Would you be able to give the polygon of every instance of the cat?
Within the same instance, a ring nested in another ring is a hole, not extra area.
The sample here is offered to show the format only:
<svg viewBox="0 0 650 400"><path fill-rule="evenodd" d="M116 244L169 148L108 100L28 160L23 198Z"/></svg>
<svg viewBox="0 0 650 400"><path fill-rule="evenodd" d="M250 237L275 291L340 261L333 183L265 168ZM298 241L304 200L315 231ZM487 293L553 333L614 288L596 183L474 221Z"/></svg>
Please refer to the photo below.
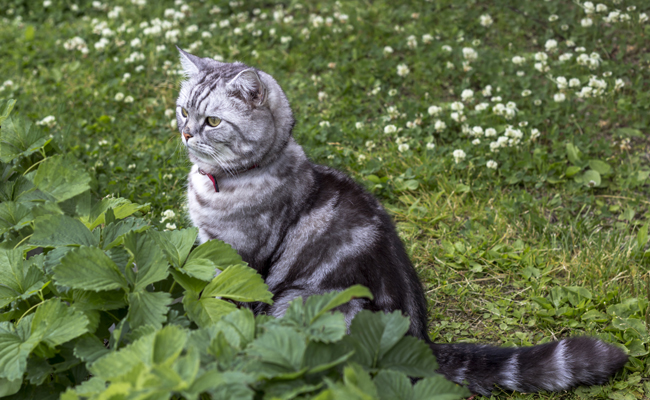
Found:
<svg viewBox="0 0 650 400"><path fill-rule="evenodd" d="M289 103L282 89L271 75L241 63L224 63L190 54L179 48L181 64L187 79L182 82L177 102L177 121L182 141L193 164L188 179L187 199L190 219L199 230L200 242L218 238L231 245L249 265L260 273L274 296L274 305L258 304L253 311L282 317L292 299L343 289L358 283L371 289L374 299L355 299L339 308L349 324L356 313L363 309L388 312L399 310L410 317L409 334L428 342L437 359L440 373L453 382L467 385L472 392L488 396L497 385L504 389L524 392L564 390L579 385L603 384L627 362L627 356L615 346L587 337L571 338L526 348L502 348L471 344L434 344L427 335L426 301L421 284L390 218L377 199L346 175L332 168L311 163L300 145L291 137L294 121Z"/></svg>

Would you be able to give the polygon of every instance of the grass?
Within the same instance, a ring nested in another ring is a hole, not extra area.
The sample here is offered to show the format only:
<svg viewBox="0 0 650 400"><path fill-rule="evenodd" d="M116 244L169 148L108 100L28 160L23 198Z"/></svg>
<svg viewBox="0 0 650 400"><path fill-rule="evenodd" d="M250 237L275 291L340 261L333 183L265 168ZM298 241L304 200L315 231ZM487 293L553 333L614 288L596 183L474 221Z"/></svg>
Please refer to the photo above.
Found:
<svg viewBox="0 0 650 400"><path fill-rule="evenodd" d="M179 80L176 43L198 55L246 62L273 75L288 94L297 120L294 134L314 161L343 169L380 198L392 215L426 288L431 317L430 336L440 342L471 341L525 346L567 336L589 334L625 346L634 358L611 385L556 394L500 394L498 398L592 398L637 399L650 397L648 350L650 282L647 236L650 162L649 130L650 107L648 39L650 24L643 21L650 8L643 0L604 1L607 11L590 11L581 4L554 0L541 2L500 1L372 2L239 2L161 1L139 6L129 1L101 4L52 0L46 9L41 1L13 1L0 11L1 99L17 98L16 113L37 121L92 171L95 196L115 195L151 205L150 222L162 230L189 226L183 212L185 176L189 168L167 110L174 109ZM146 33L155 17L163 22L160 35ZM77 41L77 49L66 50L66 42L75 37L83 38L87 51ZM490 146L500 135L507 138L495 153ZM515 113L493 112L499 103ZM174 210L174 217L160 221L165 210ZM497 137L485 137L488 128L495 128ZM454 159L453 151L462 150L466 157ZM483 111L474 110L482 102L490 105ZM520 65L513 62L514 56L526 59ZM497 163L496 170L485 166L491 160ZM94 46L105 37L105 47ZM42 121L52 115L56 123ZM463 99L465 89L474 95ZM577 62L581 53L589 60ZM481 126L481 136L471 130Z"/></svg>

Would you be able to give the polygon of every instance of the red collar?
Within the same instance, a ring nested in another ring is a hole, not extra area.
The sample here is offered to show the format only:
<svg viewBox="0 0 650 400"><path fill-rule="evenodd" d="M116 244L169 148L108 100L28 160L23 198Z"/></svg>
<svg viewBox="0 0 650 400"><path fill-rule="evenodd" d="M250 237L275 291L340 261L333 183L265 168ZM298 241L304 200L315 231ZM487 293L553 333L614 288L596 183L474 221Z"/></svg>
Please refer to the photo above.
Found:
<svg viewBox="0 0 650 400"><path fill-rule="evenodd" d="M200 168L199 167L198 172L202 175L204 175L208 177L211 181L214 187L215 191L215 192L219 192L218 182L217 181L215 177L211 174L209 174L204 171ZM254 169L258 167L258 165L254 165L242 172L248 171Z"/></svg>

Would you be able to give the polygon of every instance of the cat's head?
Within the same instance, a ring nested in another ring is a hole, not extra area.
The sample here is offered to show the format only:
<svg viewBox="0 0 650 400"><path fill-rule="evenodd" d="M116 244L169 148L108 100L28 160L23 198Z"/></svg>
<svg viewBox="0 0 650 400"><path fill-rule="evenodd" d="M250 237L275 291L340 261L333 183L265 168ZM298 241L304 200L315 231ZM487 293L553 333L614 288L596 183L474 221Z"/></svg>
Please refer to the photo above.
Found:
<svg viewBox="0 0 650 400"><path fill-rule="evenodd" d="M228 63L219 62L210 58L201 58L188 53L179 48L181 63L187 79L182 82L177 102L176 113L181 140L188 150L190 160L208 173L221 175L225 174L232 175L257 165L261 165L273 159L288 142L294 122L291 110L285 95L280 87L272 77L264 72L238 62Z"/></svg>

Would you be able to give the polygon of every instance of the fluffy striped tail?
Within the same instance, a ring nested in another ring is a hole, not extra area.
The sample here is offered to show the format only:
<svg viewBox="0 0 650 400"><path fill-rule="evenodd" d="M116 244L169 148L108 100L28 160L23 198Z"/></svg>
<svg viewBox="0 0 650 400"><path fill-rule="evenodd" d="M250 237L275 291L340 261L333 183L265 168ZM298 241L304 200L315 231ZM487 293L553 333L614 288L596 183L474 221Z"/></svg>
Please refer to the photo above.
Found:
<svg viewBox="0 0 650 400"><path fill-rule="evenodd" d="M502 348L470 344L431 344L431 348L438 361L439 367L438 371L451 381L461 384L465 383L472 392L488 396L496 385L505 390L512 390L520 392L555 391L565 390L580 385L597 385L606 383L611 376L624 366L628 359L627 355L616 347L596 339L585 337L577 337L530 347L516 348Z"/></svg>

